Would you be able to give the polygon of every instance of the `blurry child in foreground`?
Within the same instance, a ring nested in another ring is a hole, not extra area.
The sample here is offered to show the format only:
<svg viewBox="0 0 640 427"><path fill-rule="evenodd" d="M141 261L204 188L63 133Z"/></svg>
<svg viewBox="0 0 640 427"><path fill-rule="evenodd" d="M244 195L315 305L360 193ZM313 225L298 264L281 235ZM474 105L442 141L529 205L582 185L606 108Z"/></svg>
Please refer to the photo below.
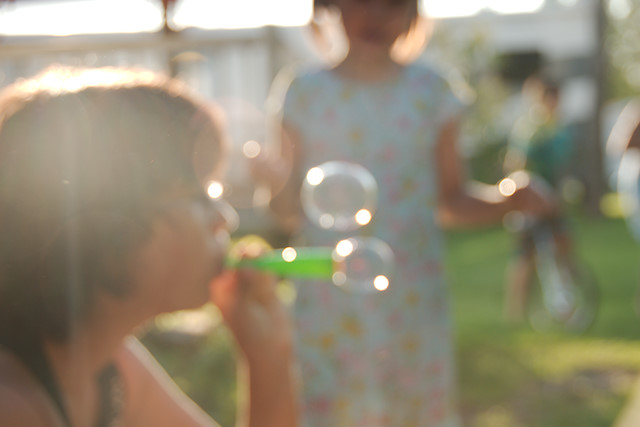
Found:
<svg viewBox="0 0 640 427"><path fill-rule="evenodd" d="M274 291L274 279L251 271L230 271L223 268L233 214L228 205L208 197L202 185L217 175L224 159L224 135L212 107L186 93L178 84L148 72L111 69L84 70L58 69L9 87L0 96L0 327L0 426L82 427L211 426L218 425L182 393L134 335L139 326L159 313L199 307L211 299L219 308L239 347L239 367L251 397L238 413L239 425L282 427L297 425L292 370L293 361L288 318Z"/></svg>

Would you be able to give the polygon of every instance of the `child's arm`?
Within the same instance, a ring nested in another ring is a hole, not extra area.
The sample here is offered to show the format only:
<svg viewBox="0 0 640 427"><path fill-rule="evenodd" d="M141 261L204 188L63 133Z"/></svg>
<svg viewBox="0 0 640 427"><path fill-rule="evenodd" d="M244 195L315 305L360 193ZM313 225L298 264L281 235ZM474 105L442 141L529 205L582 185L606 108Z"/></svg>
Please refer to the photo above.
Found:
<svg viewBox="0 0 640 427"><path fill-rule="evenodd" d="M483 225L501 221L505 214L514 210L520 210L539 216L553 215L556 209L556 204L550 196L540 189L536 189L533 185L525 185L518 188L512 196L506 197L499 192L497 185L489 185L471 181L468 178L457 149L457 143L459 128L459 121L456 119L446 122L440 133L435 150L437 171L439 180L439 217L442 225L446 227Z"/></svg>
<svg viewBox="0 0 640 427"><path fill-rule="evenodd" d="M287 310L276 294L275 289L276 279L270 276L253 270L226 271L212 283L212 299L219 309L227 326L233 334L239 350L239 391L244 392L239 401L239 425L254 427L293 427L298 425L296 361L294 355L292 337L292 328Z"/></svg>

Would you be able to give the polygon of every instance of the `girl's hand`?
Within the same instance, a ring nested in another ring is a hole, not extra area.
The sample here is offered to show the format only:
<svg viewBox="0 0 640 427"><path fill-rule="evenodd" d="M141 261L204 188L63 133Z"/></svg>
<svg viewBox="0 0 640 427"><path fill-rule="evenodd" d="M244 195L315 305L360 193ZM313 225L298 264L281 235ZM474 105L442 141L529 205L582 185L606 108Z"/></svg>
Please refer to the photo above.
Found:
<svg viewBox="0 0 640 427"><path fill-rule="evenodd" d="M233 334L243 357L239 361L239 390L248 390L248 397L239 397L249 407L240 420L240 425L293 427L298 426L296 365L294 360L290 319L284 306L275 293L276 280L272 276L250 269L226 271L211 283L211 294L213 302L218 306L227 325ZM242 247L242 241L233 249L245 257L256 256L268 249L267 245L254 242Z"/></svg>
<svg viewBox="0 0 640 427"><path fill-rule="evenodd" d="M264 273L249 269L226 271L211 283L211 291L212 301L218 306L225 321L235 338L240 349L250 365L257 366L273 366L274 363L285 362L292 357L291 323L287 310L277 296L275 290L276 281L274 277ZM257 245L253 244L244 248L239 248L243 256L257 256L264 248L255 250Z"/></svg>

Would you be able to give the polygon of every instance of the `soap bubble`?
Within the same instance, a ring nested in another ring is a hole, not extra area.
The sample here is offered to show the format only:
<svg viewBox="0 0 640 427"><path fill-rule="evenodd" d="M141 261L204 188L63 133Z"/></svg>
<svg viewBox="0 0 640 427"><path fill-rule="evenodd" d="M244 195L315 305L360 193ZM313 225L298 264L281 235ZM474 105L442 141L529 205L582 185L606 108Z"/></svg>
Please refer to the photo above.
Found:
<svg viewBox="0 0 640 427"><path fill-rule="evenodd" d="M353 237L339 241L336 245L333 256L337 266L332 278L333 283L346 291L356 293L372 293L384 291L389 287L395 264L394 254L390 247L382 240L372 237L361 238Z"/></svg>
<svg viewBox="0 0 640 427"><path fill-rule="evenodd" d="M368 224L371 220L376 208L378 196L378 189L375 179L370 172L360 165L354 163L341 161L330 161L309 169L301 188L301 199L303 210L310 221L324 229L333 229L339 231L349 231Z"/></svg>

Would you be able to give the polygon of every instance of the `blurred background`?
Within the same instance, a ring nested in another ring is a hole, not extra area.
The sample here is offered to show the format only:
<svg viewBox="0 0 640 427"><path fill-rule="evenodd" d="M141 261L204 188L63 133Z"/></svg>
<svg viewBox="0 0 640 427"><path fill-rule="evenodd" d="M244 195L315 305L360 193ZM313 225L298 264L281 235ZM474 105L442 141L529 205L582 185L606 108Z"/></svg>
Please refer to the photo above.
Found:
<svg viewBox="0 0 640 427"><path fill-rule="evenodd" d="M634 106L640 89L640 0L425 0L422 12L434 18L434 31L427 49L418 61L439 61L461 97L472 101L460 145L473 178L492 184L502 179L502 164L512 127L529 106L523 96L523 82L534 72L544 72L560 85L559 118L572 128L576 150L563 184L563 194L572 218L578 255L590 270L600 289L596 323L588 330L578 334L505 323L502 310L506 266L514 254L515 238L501 225L480 230L448 232L448 266L454 300L461 409L466 426L607 426L640 425L633 422L637 376L640 372L640 323L637 312L640 248L632 233L633 206L618 191L617 177L623 151L610 135L617 121ZM277 77L288 68L321 63L307 26L312 14L312 0L0 0L0 87L32 75L53 64L84 66L137 66L167 73L180 79L203 96L219 104L225 112L234 147L240 147L249 139L270 145L268 118L279 107ZM182 388L224 424L233 425L235 397L231 392L235 375L229 339L213 307L159 317L142 338ZM255 233L276 241L268 215L254 203L237 203L243 223L237 235ZM229 179L238 186L247 178L239 167Z"/></svg>

